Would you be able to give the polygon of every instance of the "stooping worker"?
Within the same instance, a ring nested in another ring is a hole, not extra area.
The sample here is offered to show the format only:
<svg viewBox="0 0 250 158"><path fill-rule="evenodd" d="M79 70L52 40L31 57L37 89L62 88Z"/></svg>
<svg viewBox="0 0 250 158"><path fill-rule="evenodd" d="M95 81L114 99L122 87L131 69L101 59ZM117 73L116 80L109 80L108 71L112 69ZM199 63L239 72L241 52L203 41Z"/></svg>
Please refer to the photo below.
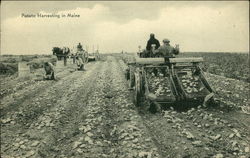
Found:
<svg viewBox="0 0 250 158"><path fill-rule="evenodd" d="M84 69L84 64L81 57L77 56L76 55L76 60L77 70L83 71Z"/></svg>
<svg viewBox="0 0 250 158"><path fill-rule="evenodd" d="M152 47L154 47L154 49L158 49L160 46L160 44L158 40L156 39L154 34L152 32L150 35L150 38L147 42L146 49L148 58L149 57L153 56L152 55L151 51L152 53Z"/></svg>
<svg viewBox="0 0 250 158"><path fill-rule="evenodd" d="M45 62L44 65L45 74L44 79L49 80L55 80L55 74L53 73L55 73L53 64L49 62Z"/></svg>

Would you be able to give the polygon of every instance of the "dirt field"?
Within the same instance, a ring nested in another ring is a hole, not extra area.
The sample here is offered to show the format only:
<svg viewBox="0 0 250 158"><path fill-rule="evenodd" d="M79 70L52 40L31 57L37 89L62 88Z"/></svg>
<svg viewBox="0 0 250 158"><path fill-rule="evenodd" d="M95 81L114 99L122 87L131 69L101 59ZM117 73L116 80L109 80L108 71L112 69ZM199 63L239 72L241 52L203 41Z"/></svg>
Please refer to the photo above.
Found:
<svg viewBox="0 0 250 158"><path fill-rule="evenodd" d="M246 158L250 156L250 115L242 112L242 108L249 107L249 84L245 82L208 74L208 78L214 88L215 86L217 92L216 99L220 100L221 104L216 107L191 107L187 110L183 111L177 111L172 108L167 109L161 113L153 114L141 108L136 108L133 103L133 92L128 90L128 84L124 75L126 65L121 59L110 56L104 61L93 62L86 65L86 71L82 71L71 72L67 69L60 71L57 75L58 81L39 81L27 80L27 82L21 82L15 78L8 77L1 80L1 157L5 158L12 157L69 157L104 158L189 158L214 157L218 158L227 157L237 157Z"/></svg>

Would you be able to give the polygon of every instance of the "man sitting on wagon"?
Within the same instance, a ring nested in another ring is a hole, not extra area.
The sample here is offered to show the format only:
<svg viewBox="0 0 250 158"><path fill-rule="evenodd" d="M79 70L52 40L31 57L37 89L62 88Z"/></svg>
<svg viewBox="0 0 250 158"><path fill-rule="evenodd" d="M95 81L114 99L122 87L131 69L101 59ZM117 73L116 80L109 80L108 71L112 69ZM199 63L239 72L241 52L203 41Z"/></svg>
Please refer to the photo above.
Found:
<svg viewBox="0 0 250 158"><path fill-rule="evenodd" d="M160 46L160 44L158 40L156 39L154 34L152 32L150 35L150 38L147 42L146 50L147 52L146 57L152 57L152 49L155 50L153 49L158 49Z"/></svg>
<svg viewBox="0 0 250 158"><path fill-rule="evenodd" d="M176 45L175 49L174 47L170 45L170 40L166 39L163 40L163 45L158 48L158 49L154 51L154 54L158 54L158 56L162 56L163 57L167 60L170 58L172 58L179 54L179 45Z"/></svg>
<svg viewBox="0 0 250 158"><path fill-rule="evenodd" d="M79 51L83 50L83 48L80 42L77 46L77 50Z"/></svg>

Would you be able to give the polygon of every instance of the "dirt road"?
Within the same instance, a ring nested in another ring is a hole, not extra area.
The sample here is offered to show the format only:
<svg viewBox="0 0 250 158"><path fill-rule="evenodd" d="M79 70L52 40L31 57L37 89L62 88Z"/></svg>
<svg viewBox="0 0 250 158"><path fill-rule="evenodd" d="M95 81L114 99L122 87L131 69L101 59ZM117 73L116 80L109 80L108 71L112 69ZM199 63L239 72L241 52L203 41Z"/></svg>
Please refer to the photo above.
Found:
<svg viewBox="0 0 250 158"><path fill-rule="evenodd" d="M138 115L129 97L120 64L114 58L110 57L105 62L89 63L86 67L87 71L83 72L65 73L59 75L59 81L41 81L30 85L23 89L3 98L1 104L1 117L2 121L1 136L1 152L3 157L128 157L150 155L157 157L157 149L151 141L146 129L142 124L142 120Z"/></svg>
<svg viewBox="0 0 250 158"><path fill-rule="evenodd" d="M140 157L144 158L187 157L248 157L249 153L250 132L249 125L249 115L245 115L237 112L226 112L222 110L200 107L193 108L182 112L171 109L167 110L160 114L154 114L135 108L131 94L128 89L124 74L126 66L122 60L109 56L106 60L86 64L87 71L81 72L77 71L72 73L67 70L58 73L59 81L34 81L27 83L19 88L13 85L14 79L12 84L6 84L4 89L11 89L16 88L16 90L6 93L1 100L1 157L69 157L110 158L135 158Z"/></svg>

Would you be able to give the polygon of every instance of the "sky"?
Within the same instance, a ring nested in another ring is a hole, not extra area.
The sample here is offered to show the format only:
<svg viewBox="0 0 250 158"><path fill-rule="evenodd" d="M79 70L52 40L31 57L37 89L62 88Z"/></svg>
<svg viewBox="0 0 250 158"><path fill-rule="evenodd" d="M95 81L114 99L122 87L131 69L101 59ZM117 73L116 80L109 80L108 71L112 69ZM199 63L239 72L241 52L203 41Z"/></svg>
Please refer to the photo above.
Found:
<svg viewBox="0 0 250 158"><path fill-rule="evenodd" d="M119 53L123 50L125 52L134 52L138 51L138 46L145 48L150 33L154 33L156 37L161 43L164 38L169 38L171 45L179 44L182 52L192 51L193 52L249 52L249 1L243 1L172 1L140 1L136 2L128 1L80 1L57 1L53 2L47 1L34 2L24 1L1 1L1 54L52 54L52 47L68 47L73 50L80 41L84 48L91 52L98 47L101 53ZM61 17L38 17L37 14L46 15L58 15ZM79 17L67 17L68 14L72 14L79 15ZM35 17L29 18L23 15L35 15ZM66 18L61 16L66 14Z"/></svg>

